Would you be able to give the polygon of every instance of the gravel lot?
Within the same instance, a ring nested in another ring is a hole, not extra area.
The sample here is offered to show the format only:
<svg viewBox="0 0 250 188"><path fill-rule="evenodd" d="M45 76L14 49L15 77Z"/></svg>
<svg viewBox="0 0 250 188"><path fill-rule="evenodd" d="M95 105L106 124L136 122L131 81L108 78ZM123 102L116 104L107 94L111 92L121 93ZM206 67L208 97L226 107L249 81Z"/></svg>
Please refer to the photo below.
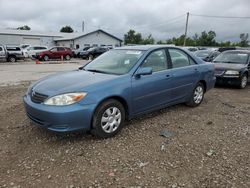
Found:
<svg viewBox="0 0 250 188"><path fill-rule="evenodd" d="M31 61L20 61L16 63L14 63L0 62L0 86L16 85L26 81L34 81L46 76L57 72L64 71L72 70L76 69L82 65L86 64L88 61L85 60L73 59L69 61L55 61L41 62L41 64L36 64L35 61L29 60Z"/></svg>
<svg viewBox="0 0 250 188"><path fill-rule="evenodd" d="M22 82L21 84L9 86L0 86L0 187L126 187L131 186L152 187L161 186L174 188L179 187L250 187L250 97L250 86L243 90L232 88L216 88L207 93L201 106L194 108L190 108L183 105L178 105L148 114L128 122L120 134L113 138L104 140L99 140L88 134L81 133L64 135L57 135L41 129L33 125L26 117L22 102L22 97L25 93L29 83ZM171 134L167 137L159 136L162 130L168 130Z"/></svg>

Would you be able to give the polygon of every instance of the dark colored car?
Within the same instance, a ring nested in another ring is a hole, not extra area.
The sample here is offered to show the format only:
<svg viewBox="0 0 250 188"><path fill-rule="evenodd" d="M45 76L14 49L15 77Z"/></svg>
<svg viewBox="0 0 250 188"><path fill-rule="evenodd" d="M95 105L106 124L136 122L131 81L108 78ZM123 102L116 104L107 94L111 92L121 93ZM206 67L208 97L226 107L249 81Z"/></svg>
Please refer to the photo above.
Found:
<svg viewBox="0 0 250 188"><path fill-rule="evenodd" d="M221 83L225 83L237 85L240 88L245 88L247 85L249 77L250 69L250 51L244 50L233 50L229 51L225 51L221 53L218 57L214 59L213 63L215 64L215 69L216 83L220 84Z"/></svg>
<svg viewBox="0 0 250 188"><path fill-rule="evenodd" d="M94 47L90 48L86 51L84 51L80 52L79 57L83 58L84 59L88 59L92 60L102 54L109 50L108 48L104 47Z"/></svg>
<svg viewBox="0 0 250 188"><path fill-rule="evenodd" d="M214 65L210 63L206 63L181 48L166 46L146 45L144 46L138 46L122 47L111 50L103 54L78 70L61 73L42 79L31 85L23 99L28 117L39 126L52 131L61 132L67 132L83 130L90 131L98 137L104 138L111 137L121 130L125 120L133 118L139 115L179 103L185 103L190 106L194 107L200 105L203 100L205 92L213 88L215 83L214 70Z"/></svg>
<svg viewBox="0 0 250 188"><path fill-rule="evenodd" d="M92 47L83 47L85 48L81 48L73 50L74 57L75 57L79 58L80 56L80 52L86 51Z"/></svg>
<svg viewBox="0 0 250 188"><path fill-rule="evenodd" d="M61 58L68 60L70 60L72 56L73 58L73 53L71 49L70 48L62 47L54 47L49 50L38 53L37 58L40 60L49 61L47 60L54 59L63 59Z"/></svg>
<svg viewBox="0 0 250 188"><path fill-rule="evenodd" d="M209 50L199 50L193 53L195 54L195 55L203 60L207 62L209 62L213 61L213 59L217 57L220 53L219 51Z"/></svg>

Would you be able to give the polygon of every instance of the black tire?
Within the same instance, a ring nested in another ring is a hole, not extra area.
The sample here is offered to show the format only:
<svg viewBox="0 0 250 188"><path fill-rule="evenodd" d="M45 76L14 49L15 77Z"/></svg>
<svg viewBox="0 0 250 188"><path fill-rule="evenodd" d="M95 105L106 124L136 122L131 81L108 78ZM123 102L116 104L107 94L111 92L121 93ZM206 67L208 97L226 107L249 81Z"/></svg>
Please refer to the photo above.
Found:
<svg viewBox="0 0 250 188"><path fill-rule="evenodd" d="M93 60L94 58L94 56L93 55L89 55L89 60Z"/></svg>
<svg viewBox="0 0 250 188"><path fill-rule="evenodd" d="M10 56L9 58L8 56L8 61L13 63L17 61L16 57L14 56Z"/></svg>
<svg viewBox="0 0 250 188"><path fill-rule="evenodd" d="M240 79L240 81L238 86L241 90L242 89L246 88L248 82L248 78L247 74L243 74Z"/></svg>
<svg viewBox="0 0 250 188"><path fill-rule="evenodd" d="M49 60L49 56L47 55L46 54L43 58L44 61L48 61Z"/></svg>
<svg viewBox="0 0 250 188"><path fill-rule="evenodd" d="M100 104L95 111L92 122L92 128L91 133L95 136L99 138L107 138L111 137L115 135L122 129L125 119L125 110L122 104L118 101L113 99L109 99ZM111 115L109 116L113 116L113 118L105 115L109 115L108 114L105 113L113 108L117 108L118 109L116 114L115 111L109 111L112 112ZM115 121L118 124L116 117L119 117L119 112L120 114L120 121L119 125L114 125ZM102 118L106 118L108 119L107 123L106 121L102 122ZM103 127L107 126L106 131L105 131ZM112 132L107 132L107 131L111 131ZM112 130L115 129L114 131Z"/></svg>
<svg viewBox="0 0 250 188"><path fill-rule="evenodd" d="M68 62L71 58L71 56L70 55L66 55L65 58Z"/></svg>
<svg viewBox="0 0 250 188"><path fill-rule="evenodd" d="M191 107L195 107L199 106L202 102L204 98L205 88L204 90L204 86L200 81L195 87L189 100L186 104L186 105ZM198 97L196 100L197 94L195 93L199 91L196 91L200 89L202 89L202 94L200 94L200 97L202 97L198 100L197 101Z"/></svg>

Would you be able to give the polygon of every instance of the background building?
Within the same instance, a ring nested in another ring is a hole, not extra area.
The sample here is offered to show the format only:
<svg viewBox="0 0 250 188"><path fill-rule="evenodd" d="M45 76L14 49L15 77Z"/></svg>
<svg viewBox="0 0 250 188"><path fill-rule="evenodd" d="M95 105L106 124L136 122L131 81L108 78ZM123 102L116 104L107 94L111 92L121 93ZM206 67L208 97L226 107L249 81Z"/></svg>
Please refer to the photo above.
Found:
<svg viewBox="0 0 250 188"><path fill-rule="evenodd" d="M0 44L7 45L19 45L23 44L38 45L50 47L55 46L63 46L73 48L81 48L85 46L121 46L122 40L100 29L89 33L62 33L56 32L58 33L48 32L41 32L21 30L0 30Z"/></svg>

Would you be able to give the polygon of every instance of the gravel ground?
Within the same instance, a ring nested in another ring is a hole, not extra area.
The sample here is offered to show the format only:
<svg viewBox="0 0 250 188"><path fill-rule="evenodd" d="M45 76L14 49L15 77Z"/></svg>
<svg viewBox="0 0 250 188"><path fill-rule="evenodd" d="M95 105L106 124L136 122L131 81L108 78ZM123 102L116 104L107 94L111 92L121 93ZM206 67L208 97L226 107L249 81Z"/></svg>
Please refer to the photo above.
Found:
<svg viewBox="0 0 250 188"><path fill-rule="evenodd" d="M155 112L127 122L121 133L111 139L99 140L88 134L79 134L57 135L41 129L33 125L26 117L21 98L24 94L28 83L9 87L0 87L0 178L0 187L130 187L155 187L159 186L166 187L216 187L220 188L227 187L250 187L250 97L250 86L243 90L231 88L216 88L207 93L201 106L194 108L190 108L183 105L178 105ZM159 136L162 130L169 131L168 137Z"/></svg>

